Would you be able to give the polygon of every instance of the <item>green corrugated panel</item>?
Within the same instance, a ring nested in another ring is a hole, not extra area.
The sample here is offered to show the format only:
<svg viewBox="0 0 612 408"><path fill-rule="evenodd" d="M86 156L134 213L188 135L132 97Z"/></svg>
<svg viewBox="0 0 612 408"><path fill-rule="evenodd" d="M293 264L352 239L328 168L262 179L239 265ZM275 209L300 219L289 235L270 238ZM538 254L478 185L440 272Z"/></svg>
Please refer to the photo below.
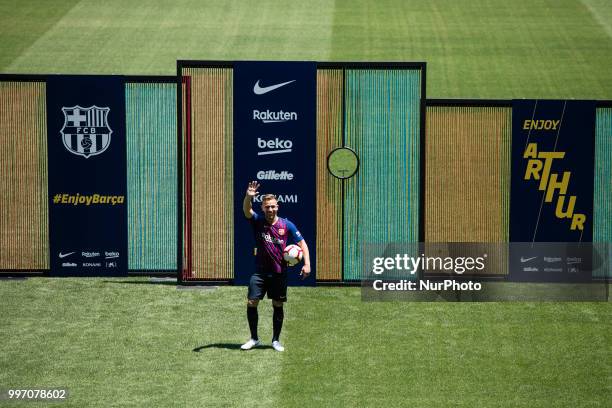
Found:
<svg viewBox="0 0 612 408"><path fill-rule="evenodd" d="M128 267L132 270L171 270L177 268L177 163L176 84L137 84L131 83L126 85L126 118L128 170Z"/></svg>
<svg viewBox="0 0 612 408"><path fill-rule="evenodd" d="M362 255L365 244L375 244L419 242L420 120L421 74L419 70L347 70L345 82L346 108L345 115L346 145L354 149L360 157L360 167L356 176L348 180L345 185L344 255L345 259L344 279L349 280L361 279L362 274Z"/></svg>
<svg viewBox="0 0 612 408"><path fill-rule="evenodd" d="M597 109L596 118L596 143L595 166L594 211L594 218L593 241L596 242L608 243L608 263L610 263L610 247L612 240L612 108L604 108L602 109ZM595 272L595 276L602 277L606 277L606 271L603 269ZM612 268L608 267L607 273L607 277L612 278Z"/></svg>

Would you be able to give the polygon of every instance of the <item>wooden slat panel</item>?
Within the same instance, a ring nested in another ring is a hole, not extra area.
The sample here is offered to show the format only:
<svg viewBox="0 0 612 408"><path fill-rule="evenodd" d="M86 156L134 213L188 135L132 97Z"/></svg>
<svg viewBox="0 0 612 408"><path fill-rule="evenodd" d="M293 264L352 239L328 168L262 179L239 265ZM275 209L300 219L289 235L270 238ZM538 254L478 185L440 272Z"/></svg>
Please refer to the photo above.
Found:
<svg viewBox="0 0 612 408"><path fill-rule="evenodd" d="M425 238L427 242L462 242L503 243L508 242L510 179L511 108L497 107L442 107L428 107L426 134L426 201ZM504 252L500 246L499 264L487 269L486 273L503 274L508 272L504 260Z"/></svg>
<svg viewBox="0 0 612 408"><path fill-rule="evenodd" d="M186 170L191 172L191 229L193 273L190 278L197 279L233 279L233 229L233 164L232 160L233 138L232 111L233 77L231 69L221 68L188 68L182 73L190 78L191 90L191 167Z"/></svg>
<svg viewBox="0 0 612 408"><path fill-rule="evenodd" d="M47 142L46 109L46 83L10 82L0 82L0 89L0 196L0 269L50 269L49 255Z"/></svg>
<svg viewBox="0 0 612 408"><path fill-rule="evenodd" d="M343 82L342 70L318 70L317 75L317 240L316 244L317 262L317 280L342 280L341 261L342 244L341 240L342 224L342 182L329 173L327 167L327 157L333 149L342 146L342 104Z"/></svg>

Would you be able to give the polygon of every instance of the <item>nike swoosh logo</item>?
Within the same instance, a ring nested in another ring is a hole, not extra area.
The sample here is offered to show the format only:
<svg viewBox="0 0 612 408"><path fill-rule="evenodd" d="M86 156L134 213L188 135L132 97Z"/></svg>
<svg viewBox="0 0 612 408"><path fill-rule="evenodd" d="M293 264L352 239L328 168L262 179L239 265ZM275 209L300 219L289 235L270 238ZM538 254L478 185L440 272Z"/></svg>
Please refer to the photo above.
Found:
<svg viewBox="0 0 612 408"><path fill-rule="evenodd" d="M293 80L273 85L264 87L260 87L259 83L259 79L255 84L253 90L254 94L261 95L277 89L291 83L296 81L297 80Z"/></svg>
<svg viewBox="0 0 612 408"><path fill-rule="evenodd" d="M64 254L60 252L59 255L59 259L64 258L71 255L75 253L76 252L72 252L66 253Z"/></svg>
<svg viewBox="0 0 612 408"><path fill-rule="evenodd" d="M292 149L282 149L280 150L275 150L260 152L256 153L259 155L266 155L283 153L292 152Z"/></svg>
<svg viewBox="0 0 612 408"><path fill-rule="evenodd" d="M536 258L538 257L536 256L528 258L526 258L521 257L521 260L520 258L521 263L527 262Z"/></svg>

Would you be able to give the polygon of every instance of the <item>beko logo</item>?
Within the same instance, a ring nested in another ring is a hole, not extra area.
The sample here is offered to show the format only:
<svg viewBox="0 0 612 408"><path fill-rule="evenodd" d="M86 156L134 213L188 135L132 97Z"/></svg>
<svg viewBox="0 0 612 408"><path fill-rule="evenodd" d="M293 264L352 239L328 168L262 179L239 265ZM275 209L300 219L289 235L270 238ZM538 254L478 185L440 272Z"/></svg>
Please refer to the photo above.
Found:
<svg viewBox="0 0 612 408"><path fill-rule="evenodd" d="M253 120L259 120L265 123L280 123L290 121L298 121L298 114L295 112L287 112L280 110L275 112L269 110L261 111L254 109L253 112Z"/></svg>
<svg viewBox="0 0 612 408"><path fill-rule="evenodd" d="M284 140L277 138L270 140L266 140L259 138L257 140L258 147L261 151L256 154L261 155L267 155L272 154L287 153L292 151L292 146L293 144L291 140Z"/></svg>

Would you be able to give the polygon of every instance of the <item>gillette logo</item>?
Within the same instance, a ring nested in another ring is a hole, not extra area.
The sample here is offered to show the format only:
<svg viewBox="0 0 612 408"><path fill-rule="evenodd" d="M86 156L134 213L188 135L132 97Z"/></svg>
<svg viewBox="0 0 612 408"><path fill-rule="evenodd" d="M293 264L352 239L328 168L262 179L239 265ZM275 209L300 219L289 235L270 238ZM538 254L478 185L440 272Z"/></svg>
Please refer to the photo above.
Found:
<svg viewBox="0 0 612 408"><path fill-rule="evenodd" d="M257 176L257 180L284 180L288 181L293 180L294 176L293 173L286 171L277 172L276 170L266 170L268 171L261 170L263 171L258 171Z"/></svg>
<svg viewBox="0 0 612 408"><path fill-rule="evenodd" d="M295 112L286 112L282 110L275 112L269 110L261 111L254 109L253 112L253 120L259 120L263 123L280 123L290 121L298 121L298 114Z"/></svg>

